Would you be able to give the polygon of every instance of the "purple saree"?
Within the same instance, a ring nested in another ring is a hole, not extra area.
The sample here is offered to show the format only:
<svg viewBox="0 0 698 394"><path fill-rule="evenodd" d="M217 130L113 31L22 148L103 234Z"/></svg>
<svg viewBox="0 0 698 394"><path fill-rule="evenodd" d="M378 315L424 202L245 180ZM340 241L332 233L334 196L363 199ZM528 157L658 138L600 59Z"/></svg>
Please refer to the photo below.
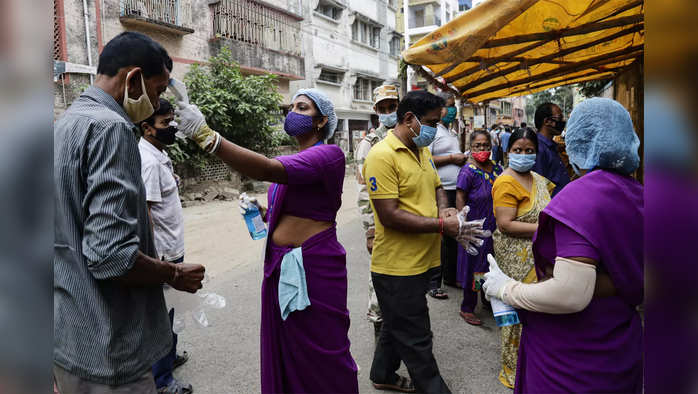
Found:
<svg viewBox="0 0 698 394"><path fill-rule="evenodd" d="M288 176L288 185L271 185L268 200L269 239L265 256L262 290L261 345L261 393L358 393L357 367L350 353L348 331L350 323L347 302L346 252L337 239L335 226L311 237L302 244L303 263L310 305L305 310L292 312L284 322L281 317L278 295L280 265L284 255L294 247L276 245L270 240L277 222L284 213L321 220L333 221L341 203L342 184L344 176L344 155L338 147L331 145L323 145L310 148L297 154L278 158L285 166Z"/></svg>
<svg viewBox="0 0 698 394"><path fill-rule="evenodd" d="M571 314L549 314L526 311L520 311L523 329L520 345L515 393L593 392L638 393L642 391L642 330L639 313L635 309L643 301L643 187L632 178L603 170L596 170L567 185L550 203L540 215L538 232L534 238L533 249L538 279L542 279L546 269L554 264L555 257L589 257L599 262L597 270L610 276L615 288L615 296L594 299L583 311Z"/></svg>

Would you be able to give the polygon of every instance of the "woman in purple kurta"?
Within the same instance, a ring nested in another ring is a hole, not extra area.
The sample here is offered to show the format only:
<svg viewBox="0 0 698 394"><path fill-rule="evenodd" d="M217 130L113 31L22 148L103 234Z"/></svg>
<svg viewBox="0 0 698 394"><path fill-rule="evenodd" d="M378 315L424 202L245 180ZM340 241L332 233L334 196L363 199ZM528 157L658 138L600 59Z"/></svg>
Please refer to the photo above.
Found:
<svg viewBox="0 0 698 394"><path fill-rule="evenodd" d="M504 285L505 292L497 292L496 271L484 284L488 294L507 294L505 298L512 301L526 297L529 309L546 295L529 288L527 293L519 292L525 286L545 286L545 281L554 279L552 273L555 266L566 259L593 263L597 272L592 296L589 292L588 304L574 312L541 313L528 310L518 310L523 327L520 344L515 393L599 392L638 393L642 392L642 328L637 306L643 302L643 186L630 176L639 166L639 140L634 132L629 114L619 103L608 99L587 99L575 108L567 125L566 145L570 161L576 171L582 170L583 176L569 184L556 195L540 215L538 230L534 238L533 249L538 283L515 288ZM547 308L555 307L555 302L547 299ZM565 294L568 299L578 294Z"/></svg>
<svg viewBox="0 0 698 394"><path fill-rule="evenodd" d="M492 193L492 186L495 180L502 172L502 168L490 160L490 155L492 147L490 134L481 130L476 130L470 136L471 154L466 164L461 168L457 181L457 209L462 209L466 204L470 209L467 216L467 220L476 220L486 218L482 228L495 232L496 227L496 221L493 210ZM478 325L483 323L474 314L482 276L489 268L486 256L493 253L493 239L485 238L484 243L478 250L478 254L474 256L467 253L459 243L458 247L457 270L457 279L463 288L463 299L460 310L461 317L470 324Z"/></svg>

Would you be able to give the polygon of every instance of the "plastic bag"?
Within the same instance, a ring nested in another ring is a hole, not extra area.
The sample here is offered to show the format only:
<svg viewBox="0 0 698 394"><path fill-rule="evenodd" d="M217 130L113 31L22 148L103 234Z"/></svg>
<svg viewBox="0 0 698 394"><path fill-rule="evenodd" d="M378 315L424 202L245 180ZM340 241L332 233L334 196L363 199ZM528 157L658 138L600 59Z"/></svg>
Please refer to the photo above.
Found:
<svg viewBox="0 0 698 394"><path fill-rule="evenodd" d="M205 312L203 308L200 308L195 310L192 314L192 316L196 322L200 324L203 327L207 327L209 326L209 322Z"/></svg>
<svg viewBox="0 0 698 394"><path fill-rule="evenodd" d="M466 220L470 208L466 205L457 215L459 222L459 233L455 240L465 249L467 253L473 256L479 254L478 248L482 247L485 238L491 237L491 231L483 229L485 218L469 221Z"/></svg>
<svg viewBox="0 0 698 394"><path fill-rule="evenodd" d="M208 316L207 311L214 309L222 309L227 305L225 297L212 292L201 291L196 294L202 300L193 310L186 311L180 314L176 313L174 317L172 329L176 334L180 334L186 327L186 321L189 316L201 327L207 327L211 326ZM202 284L210 283L210 276L206 273L202 282Z"/></svg>

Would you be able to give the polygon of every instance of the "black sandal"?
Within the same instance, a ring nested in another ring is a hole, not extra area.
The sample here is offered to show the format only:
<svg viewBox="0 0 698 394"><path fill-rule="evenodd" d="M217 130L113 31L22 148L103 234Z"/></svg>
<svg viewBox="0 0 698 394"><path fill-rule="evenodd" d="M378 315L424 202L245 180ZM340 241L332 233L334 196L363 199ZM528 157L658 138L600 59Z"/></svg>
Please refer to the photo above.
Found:
<svg viewBox="0 0 698 394"><path fill-rule="evenodd" d="M175 359L173 363L173 370L179 367L185 363L189 360L189 356L187 352L183 351L181 354L177 354Z"/></svg>
<svg viewBox="0 0 698 394"><path fill-rule="evenodd" d="M429 295L433 298L442 300L444 299L448 299L449 297L447 293L443 290L443 289L439 288L437 289L433 289L428 292Z"/></svg>
<svg viewBox="0 0 698 394"><path fill-rule="evenodd" d="M384 384L372 383L373 387L377 390L387 390L403 392L408 393L412 393L416 392L416 389L412 382L409 378L399 376L394 384Z"/></svg>

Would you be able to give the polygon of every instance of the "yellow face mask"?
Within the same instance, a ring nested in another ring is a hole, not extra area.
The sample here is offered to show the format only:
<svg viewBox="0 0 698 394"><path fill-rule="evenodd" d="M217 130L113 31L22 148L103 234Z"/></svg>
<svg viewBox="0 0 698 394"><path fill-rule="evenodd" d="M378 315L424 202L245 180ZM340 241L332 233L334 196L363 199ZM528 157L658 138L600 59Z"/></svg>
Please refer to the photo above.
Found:
<svg viewBox="0 0 698 394"><path fill-rule="evenodd" d="M126 80L123 107L125 111L132 121L136 124L150 117L154 113L154 109L150 100L146 92L146 88L142 73L141 74L142 95L137 99L130 99L128 92L128 80L133 70L128 74Z"/></svg>

